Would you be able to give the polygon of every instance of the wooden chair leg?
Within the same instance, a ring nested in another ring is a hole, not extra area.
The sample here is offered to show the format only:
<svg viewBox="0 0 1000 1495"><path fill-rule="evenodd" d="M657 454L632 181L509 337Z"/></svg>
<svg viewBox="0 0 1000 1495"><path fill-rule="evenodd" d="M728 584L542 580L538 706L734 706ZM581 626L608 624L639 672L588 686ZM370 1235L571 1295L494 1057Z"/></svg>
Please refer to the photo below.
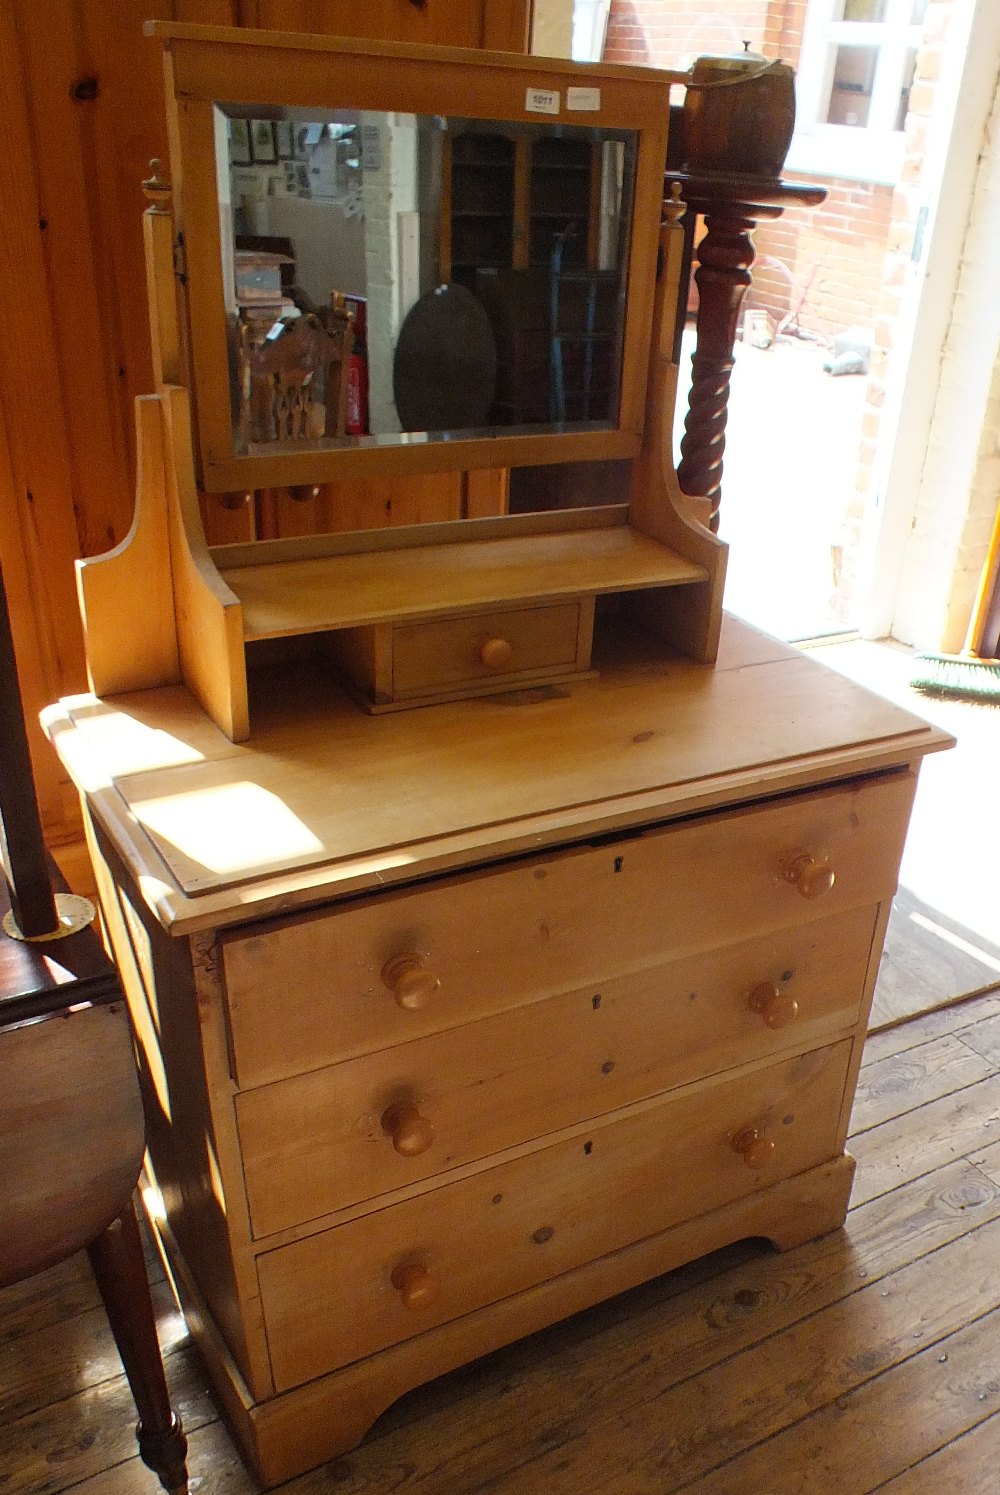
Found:
<svg viewBox="0 0 1000 1495"><path fill-rule="evenodd" d="M185 1493L189 1488L186 1464L187 1443L180 1420L171 1408L160 1351L138 1224L131 1200L120 1216L86 1249L139 1414L136 1432L141 1460L157 1475L165 1491Z"/></svg>

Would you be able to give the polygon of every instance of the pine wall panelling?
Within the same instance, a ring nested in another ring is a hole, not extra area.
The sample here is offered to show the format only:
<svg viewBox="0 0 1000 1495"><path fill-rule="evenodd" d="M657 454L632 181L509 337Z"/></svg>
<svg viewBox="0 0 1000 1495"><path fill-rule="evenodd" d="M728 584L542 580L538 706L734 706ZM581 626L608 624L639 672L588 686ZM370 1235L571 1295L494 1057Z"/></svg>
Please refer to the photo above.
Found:
<svg viewBox="0 0 1000 1495"><path fill-rule="evenodd" d="M9 0L0 10L0 106L6 127L0 170L5 232L0 239L0 267L9 305L0 351L0 555L8 592L43 822L52 842L75 838L79 825L64 778L34 722L39 708L57 696L87 688L73 569L75 556L98 553L123 537L131 521L134 481L134 397L152 388L142 247L142 180L152 156L166 157L159 50L141 34L146 18L338 33L364 31L374 37L525 51L530 19L529 0L370 0L360 13L351 0L70 0ZM239 538L245 531L246 513L222 510L216 539ZM468 506L497 483L493 475L472 474L465 479ZM396 506L419 513L424 495Z"/></svg>

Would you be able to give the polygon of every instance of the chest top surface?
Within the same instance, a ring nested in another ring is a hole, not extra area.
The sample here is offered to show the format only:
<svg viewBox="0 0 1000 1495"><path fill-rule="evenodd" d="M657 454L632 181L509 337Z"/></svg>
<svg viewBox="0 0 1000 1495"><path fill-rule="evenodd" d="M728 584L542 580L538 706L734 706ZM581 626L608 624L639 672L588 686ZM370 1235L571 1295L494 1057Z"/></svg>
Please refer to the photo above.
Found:
<svg viewBox="0 0 1000 1495"><path fill-rule="evenodd" d="M851 776L905 765L951 743L949 736L795 650L727 616L716 666L697 665L626 635L605 672L570 685L452 703L387 718L361 714L330 677L308 668L264 683L259 728L248 745L230 743L180 687L137 692L104 702L92 696L73 697L47 712L46 729L92 809L140 879L145 895L163 923L179 933L489 860Z"/></svg>

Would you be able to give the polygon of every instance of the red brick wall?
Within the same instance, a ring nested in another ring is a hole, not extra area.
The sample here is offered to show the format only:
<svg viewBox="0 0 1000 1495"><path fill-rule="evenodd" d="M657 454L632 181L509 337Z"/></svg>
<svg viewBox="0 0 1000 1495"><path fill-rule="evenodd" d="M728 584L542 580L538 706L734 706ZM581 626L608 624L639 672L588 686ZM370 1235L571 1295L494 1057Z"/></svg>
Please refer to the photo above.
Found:
<svg viewBox="0 0 1000 1495"><path fill-rule="evenodd" d="M806 0L698 0L697 6L690 0L612 0L604 56L604 61L687 68L699 54L742 52L744 41L750 40L752 51L775 55L774 47L783 37L783 12L803 13Z"/></svg>
<svg viewBox="0 0 1000 1495"><path fill-rule="evenodd" d="M856 323L873 331L874 341L866 410L861 433L857 486L847 517L843 569L838 584L839 605L846 612L855 581L856 549L870 488L895 323L907 274L919 203L928 127L955 0L929 0L906 124L906 157L898 188L845 179L824 181L829 197L819 209L788 209L780 220L760 225L755 234L757 261L747 305L765 308L778 321L791 311L806 331L832 334ZM754 50L797 66L808 0L697 0L659 0L611 0L605 59L667 67L687 67L701 53L738 51L747 39ZM791 180L816 180L788 173Z"/></svg>
<svg viewBox="0 0 1000 1495"><path fill-rule="evenodd" d="M837 181L828 183L829 197L820 210L789 209L779 221L761 225L755 235L758 259L754 271L754 286L748 304L766 309L777 322L794 311L804 293L800 320L809 330L831 334L855 324L872 326L878 308L893 189L862 182ZM743 40L751 41L751 49L797 66L808 0L701 0L696 13L689 0L612 0L604 60L684 68L702 53L740 51ZM789 180L811 180L791 173ZM768 259L781 262L768 268Z"/></svg>
<svg viewBox="0 0 1000 1495"><path fill-rule="evenodd" d="M776 322L791 313L807 331L830 334L856 324L871 327L881 297L886 249L892 213L893 189L884 185L840 180L825 182L829 192L825 203L815 209L791 208L778 220L760 225L754 236L757 253L748 305L765 308ZM789 180L816 180L789 172ZM770 267L769 259L781 262Z"/></svg>

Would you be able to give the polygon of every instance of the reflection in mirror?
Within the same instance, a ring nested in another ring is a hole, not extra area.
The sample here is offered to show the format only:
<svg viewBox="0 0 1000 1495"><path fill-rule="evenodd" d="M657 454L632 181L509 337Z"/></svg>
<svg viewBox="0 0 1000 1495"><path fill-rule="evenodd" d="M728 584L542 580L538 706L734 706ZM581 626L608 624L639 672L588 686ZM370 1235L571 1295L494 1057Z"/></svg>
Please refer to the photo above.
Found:
<svg viewBox="0 0 1000 1495"><path fill-rule="evenodd" d="M631 206L637 142L635 131L351 111L219 105L215 108L218 187L235 448L238 453L400 444L481 434L614 428L618 419Z"/></svg>

